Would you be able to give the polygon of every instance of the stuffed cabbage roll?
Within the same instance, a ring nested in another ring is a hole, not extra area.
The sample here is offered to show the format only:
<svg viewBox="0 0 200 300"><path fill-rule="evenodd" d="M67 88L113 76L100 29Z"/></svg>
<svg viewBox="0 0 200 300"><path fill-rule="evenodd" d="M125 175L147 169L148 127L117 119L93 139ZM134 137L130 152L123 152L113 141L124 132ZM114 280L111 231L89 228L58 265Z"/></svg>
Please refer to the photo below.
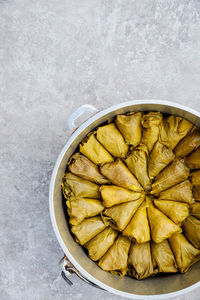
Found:
<svg viewBox="0 0 200 300"><path fill-rule="evenodd" d="M181 232L182 231L180 227L173 222L159 210L154 206L151 199L147 196L146 198L147 202L147 211L149 223L150 223L151 233L152 240L157 243L159 243L166 239L167 239L173 234L177 232Z"/></svg>
<svg viewBox="0 0 200 300"><path fill-rule="evenodd" d="M178 268L179 269L181 273L183 273L187 272L192 265L200 259L200 250L194 248L192 244L190 244L183 234L179 233L175 233L169 238L169 242L172 250L174 254Z"/></svg>
<svg viewBox="0 0 200 300"><path fill-rule="evenodd" d="M125 157L127 153L129 148L127 144L126 144L122 135L114 123L112 123L98 128L97 131L96 135L97 139L113 156L118 157Z"/></svg>
<svg viewBox="0 0 200 300"><path fill-rule="evenodd" d="M125 158L125 162L129 169L136 177L139 182L143 187L144 189L149 190L151 189L151 182L148 176L147 168L148 160L148 150L146 146L147 145L141 144L140 145L133 149L126 159Z"/></svg>
<svg viewBox="0 0 200 300"><path fill-rule="evenodd" d="M110 271L113 274L117 274L121 276L122 277L126 275L127 271L127 266L128 254L131 242L129 239L120 235L111 247L100 260L99 265L102 269L106 271Z"/></svg>
<svg viewBox="0 0 200 300"><path fill-rule="evenodd" d="M116 230L115 230L110 227L108 227L105 229L85 244L86 249L87 247L89 257L93 260L96 261L100 259L107 251L113 244L118 234Z"/></svg>
<svg viewBox="0 0 200 300"><path fill-rule="evenodd" d="M193 151L197 149L200 145L200 132L199 130L195 130L190 133L182 140L179 143L174 150L176 157L182 157L186 156L192 152Z"/></svg>
<svg viewBox="0 0 200 300"><path fill-rule="evenodd" d="M91 133L83 140L79 147L80 152L91 160L93 163L98 164L99 164L112 161L113 159L109 152L98 142L94 135L94 133Z"/></svg>
<svg viewBox="0 0 200 300"><path fill-rule="evenodd" d="M95 236L106 228L106 226L102 220L100 216L96 216L91 218L85 219L80 223L77 225L72 226L71 229L72 232L75 236L76 241L82 245L83 245L90 240Z"/></svg>
<svg viewBox="0 0 200 300"><path fill-rule="evenodd" d="M197 171L193 171L191 174L191 181L192 185L196 187L200 187L200 170L195 170Z"/></svg>
<svg viewBox="0 0 200 300"><path fill-rule="evenodd" d="M103 211L104 207L101 201L96 199L84 198L71 198L70 200L66 201L66 202L68 209L68 214L70 218L69 223L72 225L76 225L78 224L86 218L98 215L99 214Z"/></svg>
<svg viewBox="0 0 200 300"><path fill-rule="evenodd" d="M150 179L152 179L156 176L170 163L171 163L175 156L170 148L168 148L160 143L161 142L156 142L150 154L148 166L148 170Z"/></svg>
<svg viewBox="0 0 200 300"><path fill-rule="evenodd" d="M193 195L196 201L200 201L200 187L194 187L193 190Z"/></svg>
<svg viewBox="0 0 200 300"><path fill-rule="evenodd" d="M190 214L195 217L199 219L200 219L200 203L198 202L193 203L190 207Z"/></svg>
<svg viewBox="0 0 200 300"><path fill-rule="evenodd" d="M80 154L81 153L76 153L70 158L70 162L68 168L70 172L87 180L94 182L98 184L104 184L109 183L109 180L104 177L100 172L97 166L85 156Z"/></svg>
<svg viewBox="0 0 200 300"><path fill-rule="evenodd" d="M146 207L146 203L144 202L138 209L127 226L123 231L122 234L130 238L134 239L139 243L143 243L151 240L150 233L149 223L148 221Z"/></svg>
<svg viewBox="0 0 200 300"><path fill-rule="evenodd" d="M163 200L155 200L154 203L157 208L161 211L175 223L178 225L181 225L184 220L188 217L189 213L189 205L186 203L177 202L173 201Z"/></svg>
<svg viewBox="0 0 200 300"><path fill-rule="evenodd" d="M121 187L129 189L137 192L141 192L142 190L142 188L139 183L135 177L129 170L121 160L117 158L114 162L104 164L104 165L100 167L101 173L107 178L115 185L121 186Z"/></svg>
<svg viewBox="0 0 200 300"><path fill-rule="evenodd" d="M192 170L196 169L200 169L200 146L196 151L192 152L189 156L186 157L185 161L187 166Z"/></svg>
<svg viewBox="0 0 200 300"><path fill-rule="evenodd" d="M103 200L103 203L105 207L111 207L115 205L120 204L131 201L139 199L141 197L141 193L135 192L113 185L102 185L100 188L101 196Z"/></svg>
<svg viewBox="0 0 200 300"><path fill-rule="evenodd" d="M192 243L194 247L199 249L200 247L200 220L199 220L193 216L190 216L184 221L183 226L184 233L187 239Z"/></svg>
<svg viewBox="0 0 200 300"><path fill-rule="evenodd" d="M194 201L192 191L192 186L189 180L186 180L170 188L163 191L159 194L159 199L162 199L176 201L184 202L190 204L192 204Z"/></svg>
<svg viewBox="0 0 200 300"><path fill-rule="evenodd" d="M121 231L127 226L134 214L137 210L138 208L144 200L144 196L143 195L140 199L133 201L129 202L114 206L110 208L105 209L105 210L103 213L104 216L108 217L107 220L113 228L117 229L120 231Z"/></svg>
<svg viewBox="0 0 200 300"><path fill-rule="evenodd" d="M117 126L122 134L124 138L127 143L133 145L134 147L138 145L140 143L141 137L141 121L142 113L140 112L131 112L131 113L124 115L117 115L116 119L115 121Z"/></svg>
<svg viewBox="0 0 200 300"><path fill-rule="evenodd" d="M160 142L164 145L172 149L173 150L181 139L183 139L192 128L193 124L186 120L182 118L177 116L172 115L164 119L160 126L159 139Z"/></svg>
<svg viewBox="0 0 200 300"><path fill-rule="evenodd" d="M152 189L151 193L153 194L157 194L164 190L181 182L187 179L189 175L190 171L189 170L185 165L182 160L177 160L179 159L175 160L160 173L158 175L155 180L155 181L152 185Z"/></svg>
<svg viewBox="0 0 200 300"><path fill-rule="evenodd" d="M132 245L128 259L128 273L130 276L134 276L135 278L139 280L144 279L150 276L154 273L152 259L150 246L150 242L142 243L138 243L136 242Z"/></svg>
<svg viewBox="0 0 200 300"><path fill-rule="evenodd" d="M66 199L67 199L72 196L79 197L85 197L99 199L100 197L99 186L96 184L87 180L81 178L69 172L67 174L66 172L63 178L62 187L63 193Z"/></svg>
<svg viewBox="0 0 200 300"><path fill-rule="evenodd" d="M178 272L176 263L175 258L167 240L162 241L164 242L159 243L151 242L152 258L155 262L158 269L158 272L165 273L173 273Z"/></svg>
<svg viewBox="0 0 200 300"><path fill-rule="evenodd" d="M150 112L144 115L143 114L142 122L143 130L142 134L142 138L141 143L146 144L147 147L149 152L151 151L154 145L158 139L159 131L159 126L162 121L163 116L162 115L160 112Z"/></svg>

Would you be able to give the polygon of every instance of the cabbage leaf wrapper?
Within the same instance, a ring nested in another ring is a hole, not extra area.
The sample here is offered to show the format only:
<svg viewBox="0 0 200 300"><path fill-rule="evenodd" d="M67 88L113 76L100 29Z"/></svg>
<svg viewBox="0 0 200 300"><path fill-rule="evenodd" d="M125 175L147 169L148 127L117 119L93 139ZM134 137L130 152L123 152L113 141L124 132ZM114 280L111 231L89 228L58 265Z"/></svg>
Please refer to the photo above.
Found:
<svg viewBox="0 0 200 300"><path fill-rule="evenodd" d="M125 189L114 185L102 185L100 188L101 198L102 196L104 206L107 207L111 207L115 205L120 204L131 201L136 200L137 200L143 195L140 193L136 192Z"/></svg>
<svg viewBox="0 0 200 300"><path fill-rule="evenodd" d="M69 222L72 225L76 225L83 221L86 218L95 216L99 214L103 211L104 207L101 201L96 199L84 198L73 198L73 197L69 199L71 200L66 201L66 202L68 209L67 209L69 217L70 217Z"/></svg>
<svg viewBox="0 0 200 300"><path fill-rule="evenodd" d="M187 168L182 160L177 160L179 159L175 160L169 165L160 173L157 176L154 183L152 185L152 189L151 194L158 194L162 191L179 183L187 179L190 173L189 169Z"/></svg>
<svg viewBox="0 0 200 300"><path fill-rule="evenodd" d="M81 178L69 172L67 174L66 172L63 178L62 187L63 193L66 199L67 199L73 196L78 197L83 197L99 199L100 197L99 186L96 184L87 180Z"/></svg>
<svg viewBox="0 0 200 300"><path fill-rule="evenodd" d="M112 161L113 159L109 152L101 145L95 137L94 132L93 132L86 137L79 146L79 151L84 155L89 158L92 162L98 165L99 164L100 164Z"/></svg>
<svg viewBox="0 0 200 300"><path fill-rule="evenodd" d="M158 270L158 272L165 273L174 273L178 272L176 263L174 255L171 249L167 240L165 240L160 243L151 242L152 256L153 262L154 262L156 267Z"/></svg>
<svg viewBox="0 0 200 300"><path fill-rule="evenodd" d="M194 187L193 192L194 197L196 201L200 201L200 187Z"/></svg>
<svg viewBox="0 0 200 300"><path fill-rule="evenodd" d="M179 143L174 150L176 157L182 157L186 156L192 152L193 151L197 149L200 145L200 132L199 130L195 130L190 133L182 140Z"/></svg>
<svg viewBox="0 0 200 300"><path fill-rule="evenodd" d="M191 174L191 181L192 185L196 187L200 187L200 170L195 170L197 171L193 171Z"/></svg>
<svg viewBox="0 0 200 300"><path fill-rule="evenodd" d="M139 243L135 242L131 247L130 253L128 259L128 273L130 276L134 276L135 278L139 280L144 279L154 274L152 259L150 246L150 242L143 243Z"/></svg>
<svg viewBox="0 0 200 300"><path fill-rule="evenodd" d="M110 227L108 227L105 229L85 244L86 249L87 247L89 257L93 260L96 261L100 259L107 251L113 244L118 234L118 232L112 228Z"/></svg>
<svg viewBox="0 0 200 300"><path fill-rule="evenodd" d="M127 268L128 254L131 243L131 241L127 238L120 235L115 241L113 245L111 247L99 261L99 265L103 270L108 271L113 274L120 275L121 277L125 276L127 272Z"/></svg>
<svg viewBox="0 0 200 300"><path fill-rule="evenodd" d="M173 115L170 116L164 119L160 126L159 141L164 145L172 149L173 150L179 142L181 140L185 137L192 128L193 124L186 120L180 117Z"/></svg>
<svg viewBox="0 0 200 300"><path fill-rule="evenodd" d="M181 273L183 273L187 272L192 265L200 259L200 250L196 249L191 243L190 244L183 234L179 233L175 233L169 238L169 242L172 250L174 254L178 268Z"/></svg>
<svg viewBox="0 0 200 300"><path fill-rule="evenodd" d="M85 179L93 182L99 184L105 184L109 183L109 180L104 177L100 172L96 164L95 164L86 157L83 155L79 153L75 153L70 159L70 162L68 168L70 172Z"/></svg>
<svg viewBox="0 0 200 300"><path fill-rule="evenodd" d="M189 205L186 203L177 202L168 200L155 200L154 203L156 207L174 222L175 224L180 225L181 225L184 220L188 217L189 213Z"/></svg>
<svg viewBox="0 0 200 300"><path fill-rule="evenodd" d="M153 205L152 200L147 195L146 199L147 203L147 211L149 223L150 223L151 233L152 240L157 243L159 243L166 239L167 239L173 234L177 232L182 232L181 228L172 221Z"/></svg>
<svg viewBox="0 0 200 300"><path fill-rule="evenodd" d="M177 201L184 202L190 204L194 203L193 195L192 190L192 185L189 180L186 180L170 188L163 191L159 194L159 199L163 199L173 201Z"/></svg>
<svg viewBox="0 0 200 300"><path fill-rule="evenodd" d="M100 127L98 127L96 135L97 139L105 148L107 150L114 156L117 157L125 157L128 151L129 147L125 142L123 137L122 135L114 123L113 123Z"/></svg>
<svg viewBox="0 0 200 300"><path fill-rule="evenodd" d="M199 220L193 216L190 216L184 221L183 226L184 233L187 239L192 243L194 247L199 249L200 247L200 220Z"/></svg>
<svg viewBox="0 0 200 300"><path fill-rule="evenodd" d="M114 206L110 208L105 209L104 213L103 211L103 216L104 216L108 217L106 219L112 227L121 231L126 227L137 210L144 200L144 196L143 195L140 199L133 201L129 202Z"/></svg>
<svg viewBox="0 0 200 300"><path fill-rule="evenodd" d="M134 147L138 145L140 142L142 133L141 122L142 113L140 112L134 112L124 115L117 115L116 119L115 121L118 128L122 134L124 138L127 143L133 145Z"/></svg>
<svg viewBox="0 0 200 300"><path fill-rule="evenodd" d="M139 182L143 187L144 189L149 190L151 189L151 182L148 176L147 166L148 164L148 150L147 146L143 144L138 144L140 145L135 148L134 148L125 160L125 162L129 169L136 177Z"/></svg>
<svg viewBox="0 0 200 300"><path fill-rule="evenodd" d="M199 219L200 219L200 203L198 202L196 202L190 206L190 214L195 217Z"/></svg>
<svg viewBox="0 0 200 300"><path fill-rule="evenodd" d="M168 148L159 142L156 142L150 154L148 166L148 170L150 179L152 179L156 176L170 163L171 163L175 156L170 148Z"/></svg>
<svg viewBox="0 0 200 300"><path fill-rule="evenodd" d="M123 162L118 158L113 162L107 163L105 164L100 167L101 173L107 178L115 185L128 189L138 192L140 192L143 190L139 183L135 177L129 170Z"/></svg>
<svg viewBox="0 0 200 300"><path fill-rule="evenodd" d="M106 228L106 226L103 222L100 216L95 216L97 217L93 217L86 219L85 219L80 223L77 225L72 226L71 229L72 232L75 236L76 241L82 245L83 245L90 240L95 236Z"/></svg>
<svg viewBox="0 0 200 300"><path fill-rule="evenodd" d="M150 112L148 113L143 115L142 120L142 124L143 128L142 137L141 143L146 144L147 147L149 152L151 151L155 143L157 142L159 134L159 126L162 121L163 117L161 113L159 112Z"/></svg>
<svg viewBox="0 0 200 300"><path fill-rule="evenodd" d="M196 169L200 169L200 146L196 151L192 152L189 156L186 157L185 162L188 167L192 170Z"/></svg>
<svg viewBox="0 0 200 300"><path fill-rule="evenodd" d="M133 216L131 220L128 224L126 228L123 230L122 234L130 238L135 240L139 243L143 243L151 240L150 231L150 229L148 219L147 217L146 202L143 202L136 212Z"/></svg>

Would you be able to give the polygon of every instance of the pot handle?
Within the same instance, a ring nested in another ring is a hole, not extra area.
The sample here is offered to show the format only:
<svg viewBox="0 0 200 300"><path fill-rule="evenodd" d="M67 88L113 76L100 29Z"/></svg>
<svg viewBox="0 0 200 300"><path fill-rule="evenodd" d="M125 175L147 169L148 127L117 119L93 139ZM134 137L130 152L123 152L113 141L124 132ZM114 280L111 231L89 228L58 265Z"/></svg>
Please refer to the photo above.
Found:
<svg viewBox="0 0 200 300"><path fill-rule="evenodd" d="M72 264L66 256L65 256L60 260L59 264L61 268L61 275L63 278L70 286L74 284L72 282L68 277L72 275L72 274L76 274L80 279L94 287L99 288L97 289L105 290L94 283L90 281L83 276L81 274Z"/></svg>
<svg viewBox="0 0 200 300"><path fill-rule="evenodd" d="M72 134L77 128L76 124L75 126L75 121L85 113L91 113L90 117L98 112L98 109L93 106L94 105L89 104L85 104L81 106L70 115L68 119L68 127Z"/></svg>

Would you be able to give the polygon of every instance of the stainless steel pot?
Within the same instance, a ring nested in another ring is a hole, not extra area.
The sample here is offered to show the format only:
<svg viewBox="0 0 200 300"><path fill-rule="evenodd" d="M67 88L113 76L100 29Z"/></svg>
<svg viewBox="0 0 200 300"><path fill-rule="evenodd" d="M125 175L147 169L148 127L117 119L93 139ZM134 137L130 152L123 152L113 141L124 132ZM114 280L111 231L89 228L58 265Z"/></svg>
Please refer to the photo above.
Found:
<svg viewBox="0 0 200 300"><path fill-rule="evenodd" d="M135 101L125 102L99 112L92 106L87 104L82 106L75 112L71 116L68 121L68 125L71 130L75 129L75 120L87 111L95 114L82 124L72 135L62 150L56 162L52 175L50 186L49 196L50 214L53 227L57 238L65 254L65 258L61 261L62 275L69 284L73 283L66 277L74 272L85 281L97 287L101 288L118 295L134 299L161 299L180 295L190 291L197 287L200 287L200 262L196 264L184 275L178 274L147 279L143 281L138 281L128 277L120 278L102 270L92 261L88 257L83 250L74 240L67 224L62 201L61 186L61 181L68 161L70 157L74 152L79 144L88 133L96 127L118 114L125 113L131 111L159 111L165 113L174 114L186 118L200 128L200 113L192 109L171 102L158 100L137 100Z"/></svg>

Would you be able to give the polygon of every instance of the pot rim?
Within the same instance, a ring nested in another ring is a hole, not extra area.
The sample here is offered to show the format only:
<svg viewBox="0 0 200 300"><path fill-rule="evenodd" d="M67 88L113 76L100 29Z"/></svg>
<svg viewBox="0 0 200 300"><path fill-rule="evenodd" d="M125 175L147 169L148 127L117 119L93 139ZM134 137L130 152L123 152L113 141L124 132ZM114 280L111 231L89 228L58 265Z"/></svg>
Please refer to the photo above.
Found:
<svg viewBox="0 0 200 300"><path fill-rule="evenodd" d="M62 249L68 258L77 270L86 278L107 291L111 292L116 295L128 298L137 299L166 299L172 297L179 296L192 291L196 288L200 286L200 281L186 288L182 289L178 291L165 294L155 295L139 295L120 291L109 286L101 282L91 275L83 268L79 264L73 257L63 241L58 228L56 221L54 210L54 197L55 181L60 164L67 150L79 134L87 127L92 123L104 115L111 112L124 107L133 105L142 104L154 104L170 106L176 108L184 110L199 117L200 119L200 113L193 109L179 104L174 102L164 100L150 99L142 100L134 100L120 103L116 105L112 106L97 113L81 124L79 128L72 134L63 148L60 153L56 161L52 174L49 187L49 207L51 222L57 239Z"/></svg>

